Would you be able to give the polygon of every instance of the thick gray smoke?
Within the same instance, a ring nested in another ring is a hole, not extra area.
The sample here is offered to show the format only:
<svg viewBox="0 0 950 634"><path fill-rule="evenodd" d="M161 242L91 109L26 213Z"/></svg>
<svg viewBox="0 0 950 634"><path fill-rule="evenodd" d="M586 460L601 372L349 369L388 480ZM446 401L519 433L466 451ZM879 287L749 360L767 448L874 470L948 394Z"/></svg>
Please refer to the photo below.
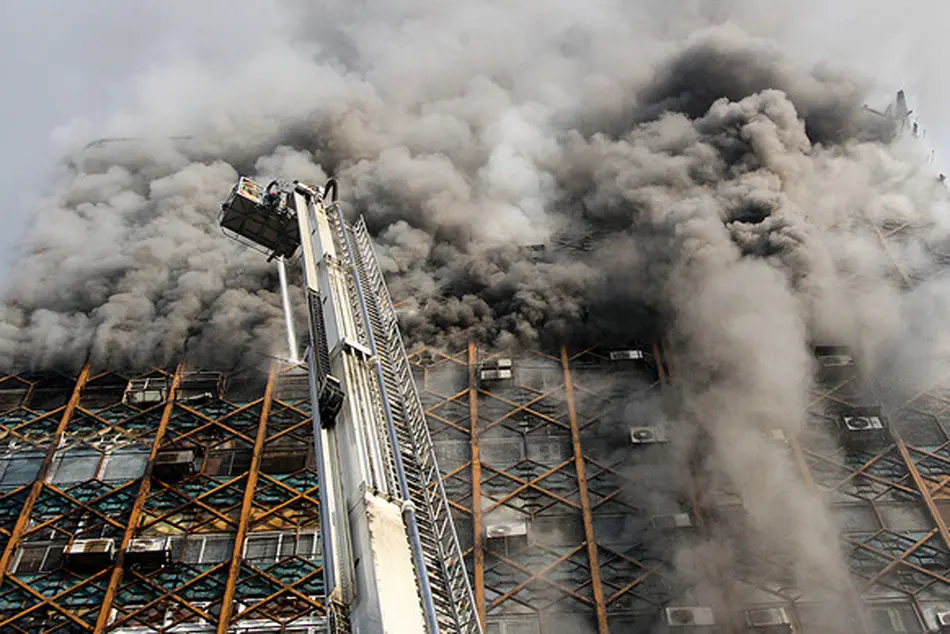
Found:
<svg viewBox="0 0 950 634"><path fill-rule="evenodd" d="M277 36L257 41L258 52L228 76L183 63L156 71L142 81L142 104L115 118L109 133L129 138L75 150L39 216L0 313L0 358L12 366L74 366L88 358L122 368L164 365L186 353L200 366L230 367L280 353L284 335L275 272L260 255L225 239L215 224L219 204L239 174L318 181L333 173L351 212L367 217L410 342L452 347L476 340L493 348L667 337L678 378L679 413L709 438L706 475L736 489L750 517L749 542L769 538L786 543L799 577L839 585L845 574L827 513L768 445L747 439L746 431L780 429L794 437L805 425L811 367L809 341L832 340L854 345L873 364L905 338L931 339L945 292L936 266L948 221L946 192L919 156L895 138L897 125L863 109L872 86L845 71L803 63L748 31L772 33L793 13L771 5L693 2L674 11L661 2L548 2L428 3L392 0L368 11L351 3L327 4L319 15L290 7ZM679 554L684 569L697 558L728 575L731 555L706 542ZM921 364L890 358L908 388L924 373ZM883 249L880 235L899 227L903 231ZM692 581L715 588L709 576Z"/></svg>

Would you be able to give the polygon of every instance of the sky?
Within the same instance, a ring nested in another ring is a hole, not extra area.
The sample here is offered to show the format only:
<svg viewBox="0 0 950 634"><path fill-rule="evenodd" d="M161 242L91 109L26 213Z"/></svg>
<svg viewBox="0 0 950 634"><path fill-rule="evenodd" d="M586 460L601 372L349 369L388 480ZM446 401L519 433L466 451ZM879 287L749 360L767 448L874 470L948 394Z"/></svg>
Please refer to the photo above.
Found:
<svg viewBox="0 0 950 634"><path fill-rule="evenodd" d="M275 34L288 27L273 0L202 0L201 4L177 0L128 3L117 0L3 0L0 4L0 68L7 79L7 98L0 101L0 138L0 186L10 194L0 213L0 277L15 264L16 251L35 207L56 176L57 163L65 150L105 135L120 111L134 109L144 99L162 98L147 91L152 78L189 64L220 70L223 75L254 58L259 33ZM853 0L754 3L747 0L680 0L676 3L655 3L672 14L666 19L677 20L699 5L713 5L751 31L780 41L783 47L804 58L853 68L872 82L881 104L902 86L921 119L937 155L938 166L950 165L950 125L943 116L950 106L950 92L944 60L950 59L950 44L943 29L950 15L950 4L937 0L915 0L902 3L866 0L857 12Z"/></svg>

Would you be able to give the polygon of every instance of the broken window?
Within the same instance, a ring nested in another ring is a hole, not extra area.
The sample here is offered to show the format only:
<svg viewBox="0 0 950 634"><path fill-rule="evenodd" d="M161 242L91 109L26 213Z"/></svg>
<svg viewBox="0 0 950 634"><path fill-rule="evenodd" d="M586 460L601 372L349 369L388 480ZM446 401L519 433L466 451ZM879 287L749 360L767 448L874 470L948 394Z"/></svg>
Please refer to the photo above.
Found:
<svg viewBox="0 0 950 634"><path fill-rule="evenodd" d="M80 398L80 406L89 410L95 410L104 408L119 402L122 400L128 383L126 379L117 375L109 374L90 381L83 389Z"/></svg>
<svg viewBox="0 0 950 634"><path fill-rule="evenodd" d="M232 403L248 403L264 397L267 381L267 375L255 372L236 376L231 376L227 382L225 393L225 398Z"/></svg>
<svg viewBox="0 0 950 634"><path fill-rule="evenodd" d="M223 386L223 378L221 374L216 372L190 372L183 376L176 394L176 400L180 402L187 402L203 401L220 398Z"/></svg>
<svg viewBox="0 0 950 634"><path fill-rule="evenodd" d="M44 459L45 455L39 452L23 452L0 459L0 487L16 487L31 483L34 481Z"/></svg>

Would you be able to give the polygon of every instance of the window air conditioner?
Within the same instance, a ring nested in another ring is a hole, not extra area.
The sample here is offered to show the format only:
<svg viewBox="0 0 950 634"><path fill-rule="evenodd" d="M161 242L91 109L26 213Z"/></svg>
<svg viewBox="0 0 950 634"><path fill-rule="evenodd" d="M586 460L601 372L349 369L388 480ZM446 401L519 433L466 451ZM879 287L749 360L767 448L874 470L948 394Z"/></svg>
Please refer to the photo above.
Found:
<svg viewBox="0 0 950 634"><path fill-rule="evenodd" d="M640 445L664 443L668 440L664 429L654 427L630 427L630 436L631 442L635 445Z"/></svg>
<svg viewBox="0 0 950 634"><path fill-rule="evenodd" d="M514 537L527 537L527 522L519 521L511 522L499 522L486 524L485 529L485 535L488 540Z"/></svg>
<svg viewBox="0 0 950 634"><path fill-rule="evenodd" d="M714 614L712 609L707 607L666 607L665 614L667 624L672 627L706 627L716 625Z"/></svg>
<svg viewBox="0 0 950 634"><path fill-rule="evenodd" d="M111 564L115 554L115 543L113 539L80 539L72 542L64 551L65 558L67 565L74 568L101 569Z"/></svg>
<svg viewBox="0 0 950 634"><path fill-rule="evenodd" d="M760 608L747 610L744 615L747 627L752 631L757 633L760 632L771 634L783 634L792 632L791 625L791 620L787 611L784 607L771 607L769 608Z"/></svg>
<svg viewBox="0 0 950 634"><path fill-rule="evenodd" d="M138 566L144 568L161 568L169 563L170 555L167 538L140 538L131 540L125 553L124 564Z"/></svg>
<svg viewBox="0 0 950 634"><path fill-rule="evenodd" d="M869 415L867 416L844 416L844 422L846 427L849 431L858 432L869 430L883 430L885 427L880 416Z"/></svg>
<svg viewBox="0 0 950 634"><path fill-rule="evenodd" d="M198 457L194 449L172 450L160 451L157 455L152 468L152 474L157 480L168 482L174 482L195 473L195 463Z"/></svg>
<svg viewBox="0 0 950 634"><path fill-rule="evenodd" d="M644 358L644 353L639 350L618 350L609 352L609 357L611 361L641 360Z"/></svg>
<svg viewBox="0 0 950 634"><path fill-rule="evenodd" d="M693 525L689 513L678 513L676 514L656 515L651 518L651 524L654 529L663 530L686 528L691 528Z"/></svg>

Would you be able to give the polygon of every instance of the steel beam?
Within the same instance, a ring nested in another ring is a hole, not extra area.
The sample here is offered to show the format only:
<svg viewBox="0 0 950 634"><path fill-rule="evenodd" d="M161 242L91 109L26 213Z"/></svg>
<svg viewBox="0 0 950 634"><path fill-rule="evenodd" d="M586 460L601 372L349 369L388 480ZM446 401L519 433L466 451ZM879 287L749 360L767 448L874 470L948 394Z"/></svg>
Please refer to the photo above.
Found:
<svg viewBox="0 0 950 634"><path fill-rule="evenodd" d="M485 626L485 555L482 531L482 520L481 467L479 441L478 388L476 371L477 351L475 344L470 343L468 347L468 383L470 420L472 508L473 530L474 590L476 608L483 630Z"/></svg>
<svg viewBox="0 0 950 634"><path fill-rule="evenodd" d="M561 360L572 439L574 460L582 511L595 607L599 634L609 634L609 630L603 588L600 574L597 544L592 522L592 515L585 469L585 463L581 445L580 432L577 418L575 398L568 355L566 347L561 348Z"/></svg>
<svg viewBox="0 0 950 634"><path fill-rule="evenodd" d="M926 482L920 473L909 451L905 442L901 439L897 438L896 443L900 454L908 470L928 509L945 545L950 549L950 534L947 524L941 515L933 497L928 487Z"/></svg>
<svg viewBox="0 0 950 634"><path fill-rule="evenodd" d="M50 445L24 504L7 545L0 559L0 584L4 579L12 556L18 547L20 540L28 528L34 506L41 493L50 467L66 429L79 403L82 391L90 377L90 366L88 362L82 369L78 377L71 396L64 410L59 424L50 440Z"/></svg>
<svg viewBox="0 0 950 634"><path fill-rule="evenodd" d="M216 632L220 634L227 634L233 618L233 606L243 555L243 546L248 529L264 446L266 437L267 423L270 413L278 369L278 364L274 362L270 372L264 397L248 475L230 563L228 578L226 584Z"/></svg>
<svg viewBox="0 0 950 634"><path fill-rule="evenodd" d="M109 624L113 602L123 577L124 567L124 554L135 534L150 490L152 468L158 452L174 408L176 393L184 371L183 361L176 370L152 445L145 471L142 477L133 507L129 517L127 526L120 545L115 565L112 571L94 631L97 634L105 632Z"/></svg>

